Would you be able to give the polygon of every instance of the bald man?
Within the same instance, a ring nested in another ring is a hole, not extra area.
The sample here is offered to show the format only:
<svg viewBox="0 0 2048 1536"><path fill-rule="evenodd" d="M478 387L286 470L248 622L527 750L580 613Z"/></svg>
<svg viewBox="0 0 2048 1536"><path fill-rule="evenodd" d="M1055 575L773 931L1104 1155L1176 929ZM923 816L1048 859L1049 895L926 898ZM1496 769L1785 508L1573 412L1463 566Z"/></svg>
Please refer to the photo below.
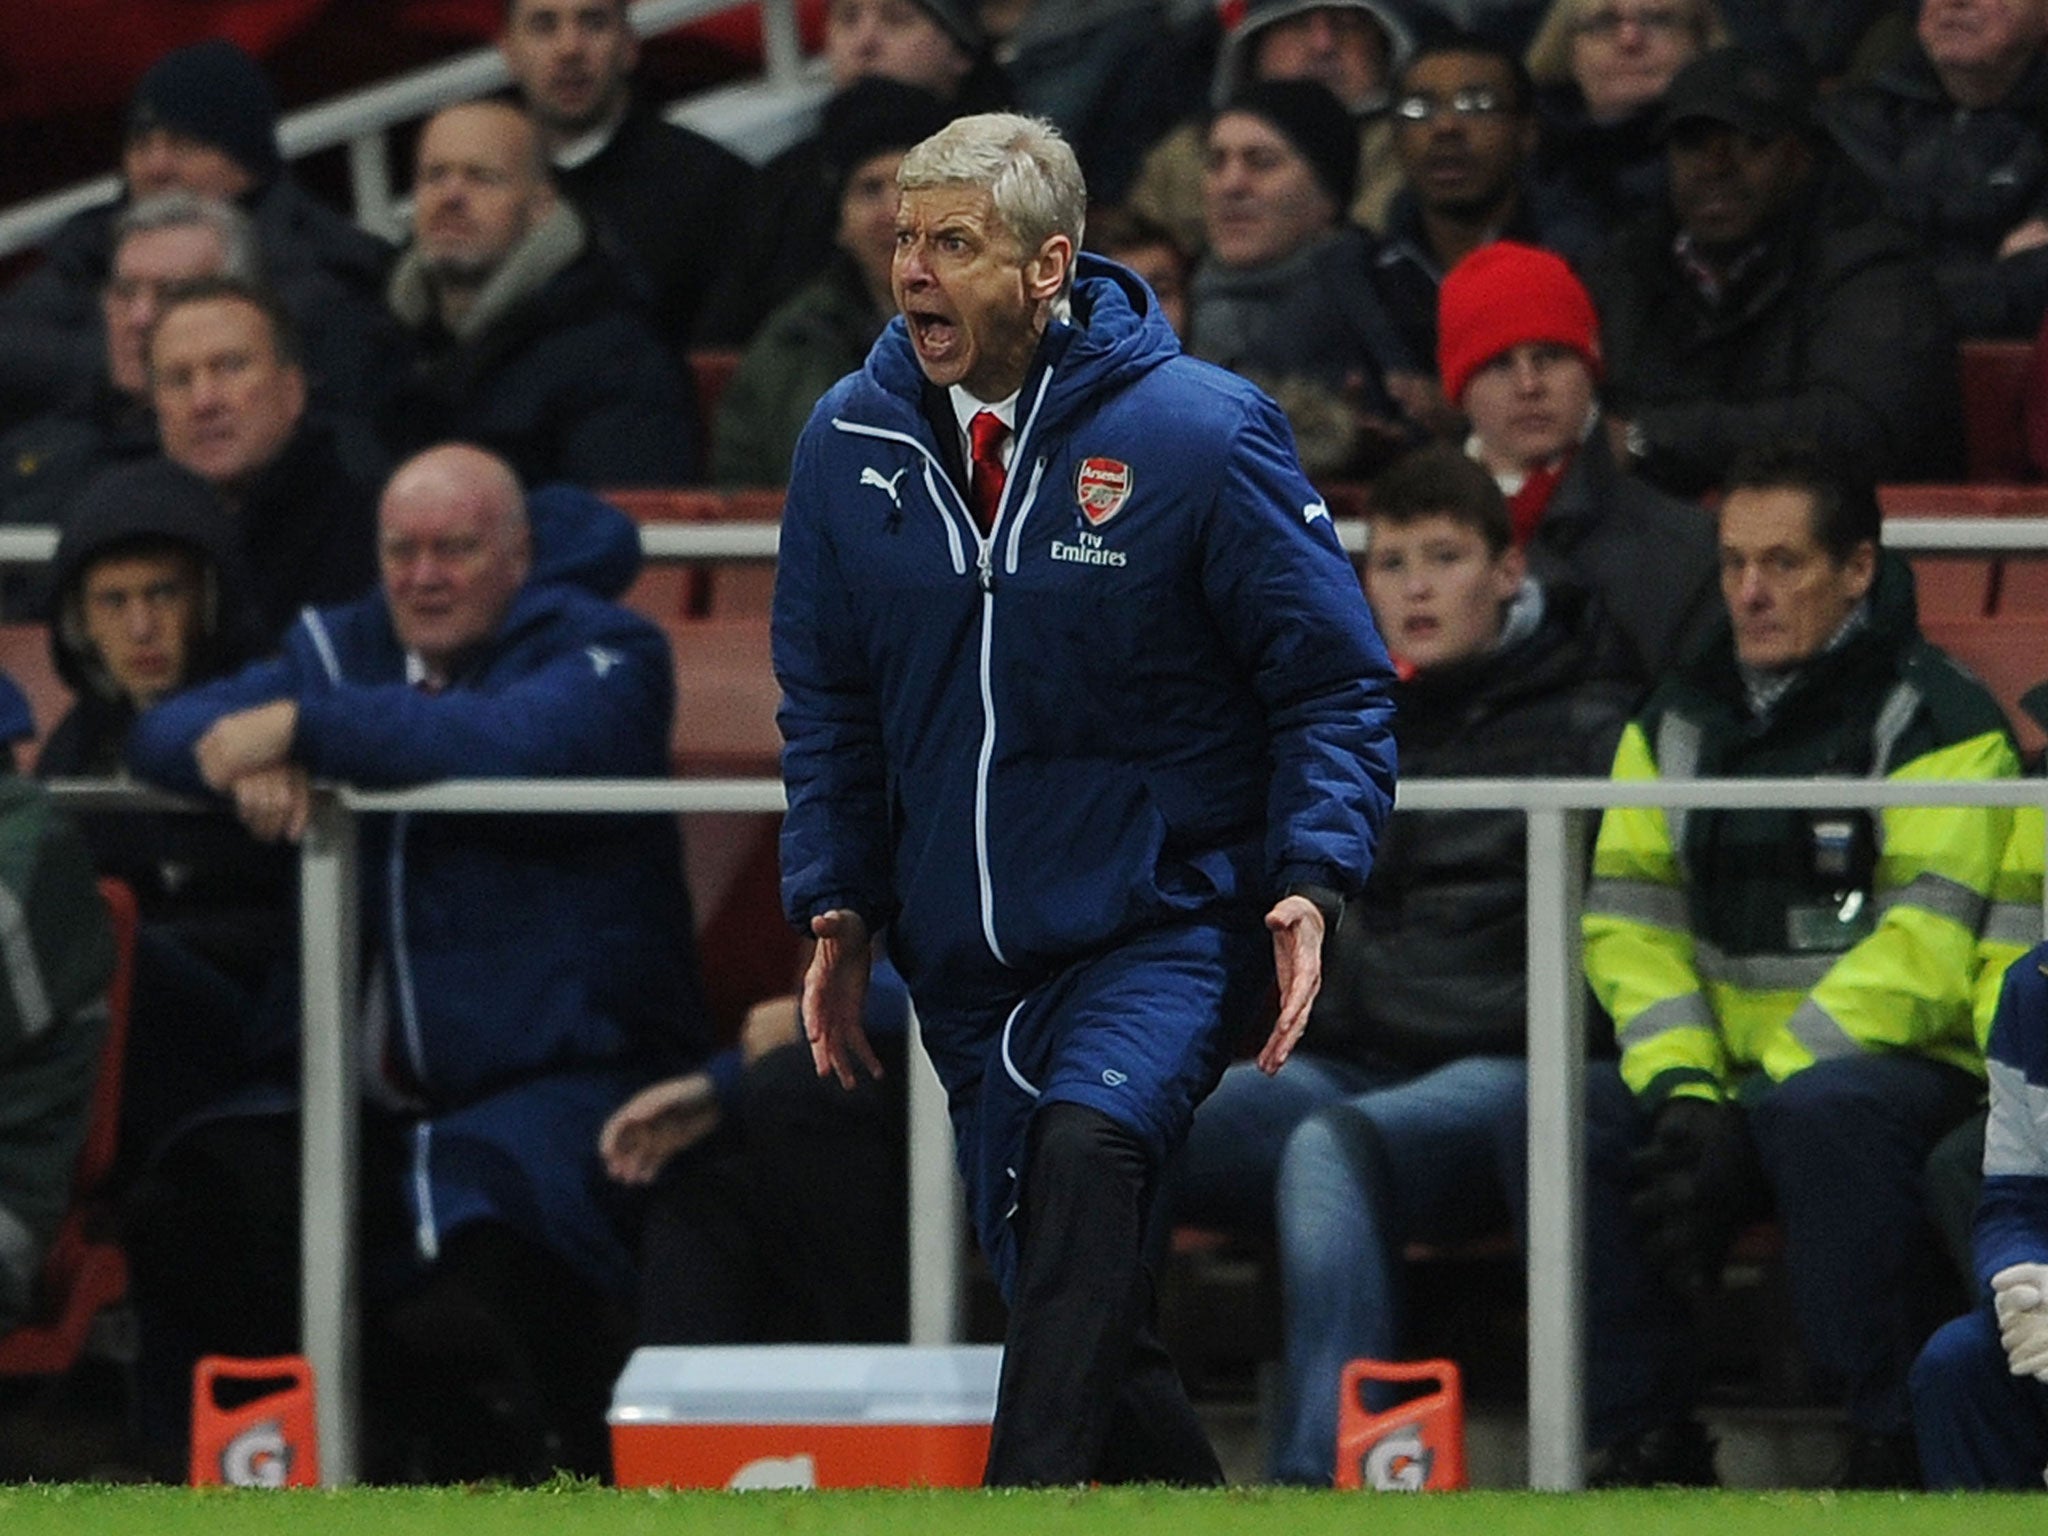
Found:
<svg viewBox="0 0 2048 1536"><path fill-rule="evenodd" d="M596 1204L598 1132L611 1108L650 1081L701 1064L705 1041L674 817L561 816L382 819L364 829L365 945L373 951L365 1002L367 1232L395 1235L366 1258L365 1273L390 1283L372 1298L371 1340L391 1340L433 1386L416 1400L435 1477L544 1477L556 1466L600 1474L605 1465L604 1405L624 1348L603 1326L633 1295L633 1264L610 1211ZM468 446L443 446L410 459L387 482L377 515L381 589L351 605L305 612L276 657L147 711L131 736L131 763L145 778L192 793L226 796L258 837L291 839L304 830L313 779L389 788L454 778L657 777L666 775L673 686L666 640L651 624L609 601L638 568L637 534L628 520L592 496L557 489L528 500L504 460ZM294 1348L289 1302L297 1287L293 1211L252 1211L204 1170L239 1165L226 1149L210 1159L201 1146L166 1161L169 1185L186 1191L136 1256L142 1291L176 1313L154 1333L233 1353ZM183 1274L204 1253L206 1284L168 1302L154 1276ZM272 1117L282 1163L291 1167L289 1119ZM242 1146L249 1120L219 1133ZM470 1431L490 1423L487 1452Z"/></svg>
<svg viewBox="0 0 2048 1536"><path fill-rule="evenodd" d="M414 356L380 417L388 444L399 454L451 438L474 442L501 454L528 485L558 479L591 486L669 485L689 482L696 470L694 402L685 379L656 333L645 291L594 242L583 215L555 193L541 129L523 110L502 102L473 102L445 109L428 121L417 146L412 244L400 259L387 293L391 310L413 340Z"/></svg>

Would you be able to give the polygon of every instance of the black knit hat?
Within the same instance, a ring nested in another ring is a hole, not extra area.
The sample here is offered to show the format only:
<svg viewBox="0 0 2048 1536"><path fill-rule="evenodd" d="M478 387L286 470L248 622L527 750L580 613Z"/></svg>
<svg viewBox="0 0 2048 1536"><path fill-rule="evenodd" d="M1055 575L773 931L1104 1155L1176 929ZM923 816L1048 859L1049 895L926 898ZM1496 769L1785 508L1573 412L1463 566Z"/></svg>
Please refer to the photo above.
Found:
<svg viewBox="0 0 2048 1536"><path fill-rule="evenodd" d="M988 39L973 5L962 0L912 0L915 5L941 27L970 58L977 57L988 48Z"/></svg>
<svg viewBox="0 0 2048 1536"><path fill-rule="evenodd" d="M819 139L829 188L837 197L860 165L879 154L908 149L941 130L953 117L951 109L928 91L885 77L871 75L857 80L833 96L823 110Z"/></svg>
<svg viewBox="0 0 2048 1536"><path fill-rule="evenodd" d="M264 185L276 177L281 165L276 136L277 105L269 83L255 60L231 41L214 39L173 51L160 59L145 73L130 103L126 133L132 138L159 125L221 149Z"/></svg>
<svg viewBox="0 0 2048 1536"><path fill-rule="evenodd" d="M1223 111L1248 113L1266 120L1279 130L1308 162L1318 180L1336 202L1341 214L1349 209L1355 196L1360 156L1359 127L1325 85L1315 81L1300 79L1259 81L1240 89Z"/></svg>

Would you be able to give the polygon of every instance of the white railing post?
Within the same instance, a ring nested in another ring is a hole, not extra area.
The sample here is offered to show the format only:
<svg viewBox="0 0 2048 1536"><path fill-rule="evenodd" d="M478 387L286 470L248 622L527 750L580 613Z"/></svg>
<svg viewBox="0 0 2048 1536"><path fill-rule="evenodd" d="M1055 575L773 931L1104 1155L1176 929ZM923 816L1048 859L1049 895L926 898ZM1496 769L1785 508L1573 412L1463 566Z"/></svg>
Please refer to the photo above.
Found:
<svg viewBox="0 0 2048 1536"><path fill-rule="evenodd" d="M761 11L765 73L770 82L782 85L794 84L801 76L804 64L797 23L795 0L763 0Z"/></svg>
<svg viewBox="0 0 2048 1536"><path fill-rule="evenodd" d="M381 127L367 129L349 141L347 150L352 203L357 223L369 231L394 241L403 239L406 233L405 224L398 211L392 178L389 145L386 132Z"/></svg>
<svg viewBox="0 0 2048 1536"><path fill-rule="evenodd" d="M908 1129L909 1342L920 1346L959 1343L962 1335L962 1256L964 1239L962 1203L953 1156L953 1136L945 1091L923 1046L914 1008L909 1022L909 1048L906 1053Z"/></svg>
<svg viewBox="0 0 2048 1536"><path fill-rule="evenodd" d="M348 1485L360 1477L360 1333L357 1215L359 1204L359 1089L355 1053L359 957L357 820L337 795L321 792L301 851L302 1059L301 1163L302 1348L313 1369L321 1484Z"/></svg>
<svg viewBox="0 0 2048 1536"><path fill-rule="evenodd" d="M1584 1102L1586 1027L1579 935L1587 811L1544 808L1527 811L1527 941L1528 1171L1527 1242L1529 1483L1533 1489L1573 1490L1584 1486L1585 1129Z"/></svg>

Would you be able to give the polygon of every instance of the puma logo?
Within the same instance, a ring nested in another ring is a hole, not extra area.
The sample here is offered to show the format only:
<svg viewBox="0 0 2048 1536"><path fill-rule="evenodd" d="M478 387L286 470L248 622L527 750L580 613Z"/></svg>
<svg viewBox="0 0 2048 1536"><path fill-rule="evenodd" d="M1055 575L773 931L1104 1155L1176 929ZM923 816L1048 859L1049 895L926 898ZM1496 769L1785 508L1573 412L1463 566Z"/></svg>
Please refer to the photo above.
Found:
<svg viewBox="0 0 2048 1536"><path fill-rule="evenodd" d="M867 466L862 469L859 486L879 488L888 495L893 505L900 510L901 504L897 484L907 471L907 467L898 470L894 476L884 477L875 467Z"/></svg>

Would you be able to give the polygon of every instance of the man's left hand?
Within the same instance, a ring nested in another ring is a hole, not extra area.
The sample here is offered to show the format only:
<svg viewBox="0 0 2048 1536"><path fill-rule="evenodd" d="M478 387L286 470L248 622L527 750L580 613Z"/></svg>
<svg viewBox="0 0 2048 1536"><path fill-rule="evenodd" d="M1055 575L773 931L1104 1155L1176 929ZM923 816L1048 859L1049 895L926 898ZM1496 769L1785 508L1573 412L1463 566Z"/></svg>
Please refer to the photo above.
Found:
<svg viewBox="0 0 2048 1536"><path fill-rule="evenodd" d="M1277 903L1264 919L1272 935L1280 1005L1275 1025L1256 1061L1262 1072L1276 1074L1289 1057L1304 1028L1321 982L1321 951L1325 925L1321 911L1306 897L1291 894Z"/></svg>
<svg viewBox="0 0 2048 1536"><path fill-rule="evenodd" d="M228 792L243 776L286 764L294 741L298 714L296 701L283 699L228 714L216 721L199 739L194 754L204 782L217 791Z"/></svg>
<svg viewBox="0 0 2048 1536"><path fill-rule="evenodd" d="M2004 236L1997 251L1997 257L2001 260L2048 245L2048 220L2037 215L2022 221Z"/></svg>
<svg viewBox="0 0 2048 1536"><path fill-rule="evenodd" d="M312 798L310 779L305 770L297 765L286 764L242 774L234 780L230 789L238 817L253 836L262 842L301 841L310 821Z"/></svg>
<svg viewBox="0 0 2048 1536"><path fill-rule="evenodd" d="M621 1183L634 1186L650 1184L668 1158L700 1142L718 1127L722 1116L709 1074L701 1071L657 1082L633 1096L609 1117L600 1134L599 1151L608 1176Z"/></svg>

